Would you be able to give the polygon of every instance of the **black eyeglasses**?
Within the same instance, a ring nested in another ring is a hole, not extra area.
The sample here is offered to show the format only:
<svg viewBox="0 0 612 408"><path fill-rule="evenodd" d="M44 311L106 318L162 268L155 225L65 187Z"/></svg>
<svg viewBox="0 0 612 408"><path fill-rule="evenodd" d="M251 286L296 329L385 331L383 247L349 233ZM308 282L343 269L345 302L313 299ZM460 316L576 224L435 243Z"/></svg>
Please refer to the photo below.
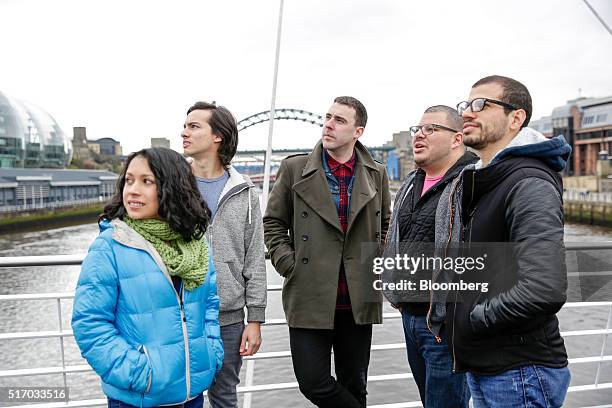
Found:
<svg viewBox="0 0 612 408"><path fill-rule="evenodd" d="M513 110L521 109L520 108L502 101L485 98L476 98L471 101L463 101L457 104L456 106L458 114L461 115L469 108L474 112L480 112L485 108L487 103L492 103Z"/></svg>
<svg viewBox="0 0 612 408"><path fill-rule="evenodd" d="M410 126L410 130L410 134L413 138L419 130L425 136L430 135L437 129L442 129L451 131L456 133L460 131L441 125L435 124L425 124L421 125Z"/></svg>

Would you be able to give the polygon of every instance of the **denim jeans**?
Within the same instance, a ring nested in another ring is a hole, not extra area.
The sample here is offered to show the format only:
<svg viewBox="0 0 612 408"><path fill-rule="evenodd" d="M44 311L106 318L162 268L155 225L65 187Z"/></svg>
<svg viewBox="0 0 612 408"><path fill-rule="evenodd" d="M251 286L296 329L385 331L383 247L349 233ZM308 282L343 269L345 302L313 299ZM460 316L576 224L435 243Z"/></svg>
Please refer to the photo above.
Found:
<svg viewBox="0 0 612 408"><path fill-rule="evenodd" d="M402 318L409 364L415 381L417 385L423 406L429 408L456 408L467 407L470 395L465 376L463 373L452 374L452 358L446 342L437 343L434 336L427 327L425 316L417 316L409 314L406 310L402 310Z"/></svg>
<svg viewBox="0 0 612 408"><path fill-rule="evenodd" d="M163 408L203 408L203 396L201 393L199 396L183 404L178 404L169 406L165 405ZM108 398L107 408L112 408L139 408L114 399Z"/></svg>
<svg viewBox="0 0 612 408"><path fill-rule="evenodd" d="M474 408L518 408L522 407L537 408L554 408L562 406L569 386L571 376L568 368L552 368L536 365L529 365L509 370L497 375L487 376L468 373L467 378L472 395Z"/></svg>
<svg viewBox="0 0 612 408"><path fill-rule="evenodd" d="M216 375L212 385L208 391L208 399L212 408L238 408L238 401L236 392L236 388L240 381L239 376L242 364L242 358L239 351L243 333L245 326L243 322L221 326L221 337L223 341L224 351L224 358L222 368Z"/></svg>

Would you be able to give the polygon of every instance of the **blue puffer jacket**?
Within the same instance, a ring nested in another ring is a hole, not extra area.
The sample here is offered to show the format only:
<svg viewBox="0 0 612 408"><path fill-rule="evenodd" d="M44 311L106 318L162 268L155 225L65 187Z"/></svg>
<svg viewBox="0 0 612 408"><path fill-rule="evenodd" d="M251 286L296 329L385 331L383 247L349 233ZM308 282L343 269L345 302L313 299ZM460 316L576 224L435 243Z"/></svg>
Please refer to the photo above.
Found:
<svg viewBox="0 0 612 408"><path fill-rule="evenodd" d="M91 246L83 264L76 291L72 321L74 335L83 356L102 379L102 389L107 396L131 405L149 407L165 404L178 404L196 397L209 387L223 360L223 351L218 320L219 299L216 290L216 273L210 256L209 269L204 284L192 291L184 291L182 302L176 292L166 268L157 252L150 243L119 219L100 224L101 233Z"/></svg>

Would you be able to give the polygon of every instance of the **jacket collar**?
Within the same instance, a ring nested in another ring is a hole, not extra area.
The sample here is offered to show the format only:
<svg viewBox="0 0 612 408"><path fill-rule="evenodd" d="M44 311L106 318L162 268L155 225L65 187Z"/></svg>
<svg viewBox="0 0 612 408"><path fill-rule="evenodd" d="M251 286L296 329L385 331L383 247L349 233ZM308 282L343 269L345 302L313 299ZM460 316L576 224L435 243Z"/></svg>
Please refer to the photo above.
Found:
<svg viewBox="0 0 612 408"><path fill-rule="evenodd" d="M308 160L302 172L302 179L293 186L294 190L302 199L310 207L323 219L342 233L342 228L340 224L338 214L324 173L322 159L323 149L320 141L309 155ZM358 141L355 146L356 161L354 171L354 178L349 211L347 234L350 232L352 225L360 211L365 207L367 203L375 197L378 192L375 177L370 173L379 171L374 161L365 147Z"/></svg>
<svg viewBox="0 0 612 408"><path fill-rule="evenodd" d="M340 166L344 166L350 169L351 173L354 172L354 169L356 161L356 156L354 151L350 159L346 163L341 163L337 161L330 155L328 151L324 149L324 160L327 161L327 166L332 173L335 173Z"/></svg>
<svg viewBox="0 0 612 408"><path fill-rule="evenodd" d="M227 195L246 188L254 187L254 185L249 178L243 175L237 171L234 167L230 165L227 169L229 177L221 193L220 197L220 201Z"/></svg>
<svg viewBox="0 0 612 408"><path fill-rule="evenodd" d="M150 254L156 263L167 277L169 276L166 266L156 249L143 237L130 227L123 221L119 219L113 219L110 223L113 229L113 239L120 244L130 247L142 250Z"/></svg>
<svg viewBox="0 0 612 408"><path fill-rule="evenodd" d="M467 165L476 163L479 159L477 155L470 151L466 150L464 154L449 168L437 184L444 184L458 176L461 172ZM425 171L420 168L417 171L417 175L424 180L426 176ZM417 180L413 180L414 183Z"/></svg>
<svg viewBox="0 0 612 408"><path fill-rule="evenodd" d="M308 160L302 172L302 176L306 176L315 171L323 168L322 158L323 150L322 143L320 140L313 150L308 156ZM356 167L362 165L372 169L378 171L376 164L368 151L361 142L357 141L354 148L354 152L356 161Z"/></svg>

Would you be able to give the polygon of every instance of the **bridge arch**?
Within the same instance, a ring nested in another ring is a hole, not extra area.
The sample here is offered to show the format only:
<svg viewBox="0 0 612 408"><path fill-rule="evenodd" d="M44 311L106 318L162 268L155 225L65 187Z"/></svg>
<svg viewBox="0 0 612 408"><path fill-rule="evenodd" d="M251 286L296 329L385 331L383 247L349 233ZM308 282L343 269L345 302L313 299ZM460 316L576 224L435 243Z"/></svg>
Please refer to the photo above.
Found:
<svg viewBox="0 0 612 408"><path fill-rule="evenodd" d="M274 109L274 120L292 120L305 122L322 127L324 120L323 116L300 109L286 108ZM241 120L237 123L239 132L247 128L270 120L270 109L250 116Z"/></svg>

